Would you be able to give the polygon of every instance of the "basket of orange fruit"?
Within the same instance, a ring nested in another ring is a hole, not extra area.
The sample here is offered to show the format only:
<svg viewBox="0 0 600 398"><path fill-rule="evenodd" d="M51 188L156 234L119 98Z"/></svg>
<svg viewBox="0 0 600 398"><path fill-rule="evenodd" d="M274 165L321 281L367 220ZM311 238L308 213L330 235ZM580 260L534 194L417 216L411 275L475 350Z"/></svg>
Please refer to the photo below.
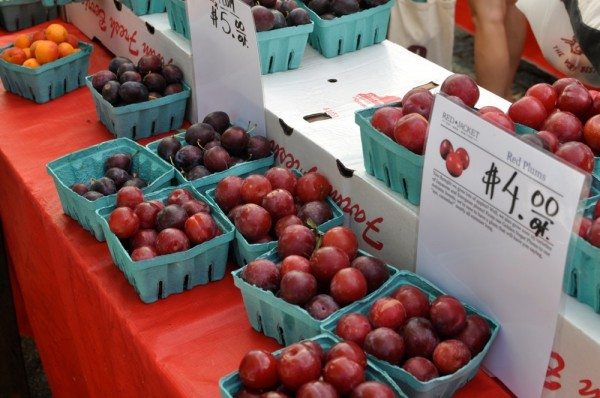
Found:
<svg viewBox="0 0 600 398"><path fill-rule="evenodd" d="M14 43L0 49L0 78L6 90L39 103L45 103L75 89L84 85L92 49L91 45L80 41L73 35L68 33L65 27L60 24L51 24L46 28L31 35L23 34L17 36Z"/></svg>

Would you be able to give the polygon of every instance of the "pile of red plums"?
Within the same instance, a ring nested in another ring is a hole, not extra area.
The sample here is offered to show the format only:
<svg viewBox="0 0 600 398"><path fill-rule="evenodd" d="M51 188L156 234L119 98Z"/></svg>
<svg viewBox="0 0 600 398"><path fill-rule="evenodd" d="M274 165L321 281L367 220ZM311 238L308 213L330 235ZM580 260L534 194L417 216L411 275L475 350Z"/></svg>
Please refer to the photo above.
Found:
<svg viewBox="0 0 600 398"><path fill-rule="evenodd" d="M184 251L195 245L208 241L221 234L221 231L211 214L211 210L208 204L195 198L191 192L185 189L176 189L172 191L164 202L157 200L145 201L142 191L136 187L124 187L117 192L116 207L110 214L108 220L109 228L123 243L134 261L146 260L162 255Z"/></svg>
<svg viewBox="0 0 600 398"><path fill-rule="evenodd" d="M340 318L336 326L335 333L345 341L353 342L375 357L401 367L420 381L427 381L440 376L454 373L465 365L484 348L491 335L491 329L486 319L477 315L467 315L463 304L453 296L441 295L430 303L428 295L416 286L406 284L397 289L391 296L380 298L373 303L366 315L361 313L349 313Z"/></svg>
<svg viewBox="0 0 600 398"><path fill-rule="evenodd" d="M287 398L291 397L302 398L335 398L339 397L360 398L395 398L395 393L389 386L378 381L368 381L365 376L367 363L366 355L359 346L351 342L341 342L334 345L327 351L316 341L306 340L284 348L278 358L265 350L251 350L244 355L239 366L239 377L243 385L242 389L236 393L235 398Z"/></svg>
<svg viewBox="0 0 600 398"><path fill-rule="evenodd" d="M265 243L273 241L280 237L283 230L290 225L308 225L314 228L333 218L332 209L326 201L327 196L331 193L332 187L328 179L318 172L310 172L298 178L289 168L273 167L267 171L265 175L253 174L243 178L236 176L229 176L219 181L215 189L215 200L220 207L229 217L243 236L251 243Z"/></svg>
<svg viewBox="0 0 600 398"><path fill-rule="evenodd" d="M246 282L272 292L289 303L301 306L315 319L323 320L340 308L361 299L381 286L389 277L389 270L381 260L370 256L358 256L358 241L353 232L347 227L334 227L321 236L317 236L314 231L303 225L291 225L282 230L278 242L278 253L280 262L276 263L267 259L258 259L249 263L242 271L242 277ZM320 246L316 247L319 240Z"/></svg>

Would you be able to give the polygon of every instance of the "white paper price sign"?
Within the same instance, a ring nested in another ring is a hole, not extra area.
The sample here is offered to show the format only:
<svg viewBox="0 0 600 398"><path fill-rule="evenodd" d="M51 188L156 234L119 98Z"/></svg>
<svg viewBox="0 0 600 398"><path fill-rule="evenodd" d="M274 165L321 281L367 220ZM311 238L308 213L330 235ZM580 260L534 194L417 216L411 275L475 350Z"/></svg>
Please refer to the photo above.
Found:
<svg viewBox="0 0 600 398"><path fill-rule="evenodd" d="M560 304L564 267L570 238L580 199L589 189L589 177L549 155L512 136L444 97L437 94L430 122L423 172L419 224L417 271L447 291L498 320L501 326L500 332L484 364L492 373L503 381L517 396L528 397L540 396L551 351Z"/></svg>
<svg viewBox="0 0 600 398"><path fill-rule="evenodd" d="M257 125L253 134L265 135L265 121L261 74L254 21L249 7L240 0L202 0L202 1L186 1L190 30L194 72L194 78L199 119L213 111L219 110L227 112L234 123L246 128L250 125Z"/></svg>

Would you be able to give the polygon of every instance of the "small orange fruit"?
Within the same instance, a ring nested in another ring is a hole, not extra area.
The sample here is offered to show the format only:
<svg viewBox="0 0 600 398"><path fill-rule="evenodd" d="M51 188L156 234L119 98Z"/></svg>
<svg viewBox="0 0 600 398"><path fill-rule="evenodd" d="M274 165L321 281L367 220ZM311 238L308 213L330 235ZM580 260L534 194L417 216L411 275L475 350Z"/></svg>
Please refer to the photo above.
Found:
<svg viewBox="0 0 600 398"><path fill-rule="evenodd" d="M39 40L32 42L32 43L30 47L30 51L31 50L33 56L35 54L35 50L38 43L42 41L43 40Z"/></svg>
<svg viewBox="0 0 600 398"><path fill-rule="evenodd" d="M27 59L32 58L32 52L30 48L28 47L26 48L21 49L25 52Z"/></svg>
<svg viewBox="0 0 600 398"><path fill-rule="evenodd" d="M22 66L32 68L36 68L40 66L40 65L35 58L29 58L24 62Z"/></svg>
<svg viewBox="0 0 600 398"><path fill-rule="evenodd" d="M45 30L41 30L36 32L32 35L31 41L32 43L38 40L46 40Z"/></svg>
<svg viewBox="0 0 600 398"><path fill-rule="evenodd" d="M20 48L15 47L11 47L3 52L2 54L2 58L6 61L13 64L22 65L24 61L28 58L27 57L24 51Z"/></svg>
<svg viewBox="0 0 600 398"><path fill-rule="evenodd" d="M74 52L74 48L69 43L65 42L58 44L58 48L59 58L61 58L67 56Z"/></svg>
<svg viewBox="0 0 600 398"><path fill-rule="evenodd" d="M66 42L70 44L73 48L77 48L79 44L79 40L76 36L72 34L68 34L67 37Z"/></svg>
<svg viewBox="0 0 600 398"><path fill-rule="evenodd" d="M59 58L58 46L54 41L44 40L39 42L36 46L35 51L35 57L40 64L45 64L54 61Z"/></svg>
<svg viewBox="0 0 600 398"><path fill-rule="evenodd" d="M59 44L67 40L68 33L65 27L59 24L50 24L45 30L45 34L47 39L56 43Z"/></svg>
<svg viewBox="0 0 600 398"><path fill-rule="evenodd" d="M26 34L21 34L16 37L14 44L15 47L22 48L22 49L27 48L31 45L31 36Z"/></svg>

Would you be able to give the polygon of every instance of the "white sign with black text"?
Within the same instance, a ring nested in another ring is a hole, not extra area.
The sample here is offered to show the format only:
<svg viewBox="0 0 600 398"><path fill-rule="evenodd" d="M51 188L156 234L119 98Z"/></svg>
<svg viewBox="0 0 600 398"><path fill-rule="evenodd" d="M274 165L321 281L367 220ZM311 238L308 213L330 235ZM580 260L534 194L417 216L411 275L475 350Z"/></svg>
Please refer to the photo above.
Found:
<svg viewBox="0 0 600 398"><path fill-rule="evenodd" d="M430 120L423 170L418 239L417 272L460 299L489 315L500 323L500 332L483 364L518 396L533 397L541 395L560 308L563 274L570 238L580 199L589 189L589 177L545 152L531 146L481 118L473 111L457 104L442 95L437 95Z"/></svg>
<svg viewBox="0 0 600 398"><path fill-rule="evenodd" d="M257 41L253 17L249 6L239 0L186 1L191 38L191 46L193 57L194 75L199 121L208 113L219 110L227 112L233 123L245 128L254 127L253 135L265 135L265 120L261 73Z"/></svg>

